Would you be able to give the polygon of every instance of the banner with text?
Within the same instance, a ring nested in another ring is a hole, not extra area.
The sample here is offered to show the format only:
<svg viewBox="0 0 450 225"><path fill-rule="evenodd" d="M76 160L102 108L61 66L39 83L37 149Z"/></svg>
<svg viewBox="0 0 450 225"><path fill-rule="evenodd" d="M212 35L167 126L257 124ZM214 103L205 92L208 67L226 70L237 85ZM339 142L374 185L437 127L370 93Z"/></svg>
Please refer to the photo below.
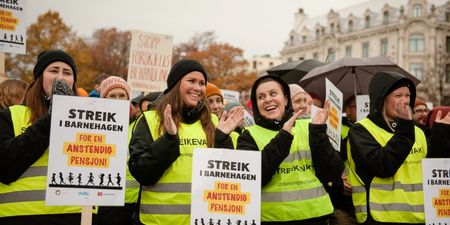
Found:
<svg viewBox="0 0 450 225"><path fill-rule="evenodd" d="M329 117L327 121L327 133L330 139L330 141L333 146L335 150L340 151L341 139L342 114L343 100L343 94L332 82L325 78L326 84L326 100L330 100L331 105L330 108Z"/></svg>
<svg viewBox="0 0 450 225"><path fill-rule="evenodd" d="M423 184L424 200L426 223L428 225L440 224L443 225L450 225L450 159L423 159L422 162Z"/></svg>
<svg viewBox="0 0 450 225"><path fill-rule="evenodd" d="M173 38L172 36L160 34L148 33L137 31L132 31L132 35L130 47L130 53L127 82L132 91L153 92L158 91L162 91L166 89L166 81L171 67Z"/></svg>
<svg viewBox="0 0 450 225"><path fill-rule="evenodd" d="M1 1L0 4L0 52L5 52L19 54L26 54L26 27L25 0L11 0L9 1Z"/></svg>
<svg viewBox="0 0 450 225"><path fill-rule="evenodd" d="M257 151L240 151L225 149L194 149L193 159L192 180L191 217L191 224L249 224L260 224L261 179L261 152Z"/></svg>
<svg viewBox="0 0 450 225"><path fill-rule="evenodd" d="M53 99L49 153L49 161L47 177L46 205L124 205L124 196L128 145L129 101L55 95Z"/></svg>
<svg viewBox="0 0 450 225"><path fill-rule="evenodd" d="M230 102L240 102L240 92L236 91L221 89L222 94L224 99L224 104L226 104Z"/></svg>
<svg viewBox="0 0 450 225"><path fill-rule="evenodd" d="M370 102L369 95L357 95L356 98L356 110L357 121L359 121L365 118L366 118L370 111Z"/></svg>

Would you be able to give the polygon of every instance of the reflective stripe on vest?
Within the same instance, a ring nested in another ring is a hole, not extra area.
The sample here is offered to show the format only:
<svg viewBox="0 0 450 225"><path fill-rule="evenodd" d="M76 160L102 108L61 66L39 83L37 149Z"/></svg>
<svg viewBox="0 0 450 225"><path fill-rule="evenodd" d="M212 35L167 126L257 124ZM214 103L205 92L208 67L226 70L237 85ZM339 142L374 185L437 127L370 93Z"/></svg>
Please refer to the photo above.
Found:
<svg viewBox="0 0 450 225"><path fill-rule="evenodd" d="M426 157L427 151L427 145L425 137L421 129L415 126L415 142L408 156L403 164L399 168L394 176L387 178L374 177L370 185L369 195L370 213L374 220L381 222L404 223L425 223L422 183L422 177L421 160ZM370 119L366 118L358 122L375 138L380 145L384 147L394 134L377 127ZM353 192L352 198L354 202L355 208L358 208L357 217L359 223L364 222L367 217L366 193L357 192ZM353 178L349 180L352 185L352 191L361 191L363 184L359 177L355 177L356 172L352 173ZM351 163L352 170L357 171L352 158ZM351 156L350 147L347 153ZM364 206L366 210L361 210Z"/></svg>
<svg viewBox="0 0 450 225"><path fill-rule="evenodd" d="M126 165L126 180L125 199L125 203L136 203L138 198L140 185L131 174L129 171L128 163ZM135 120L129 125L128 134L128 145L130 142L131 138L134 131L135 125L137 120ZM127 162L128 162L129 156L129 151L127 148Z"/></svg>
<svg viewBox="0 0 450 225"><path fill-rule="evenodd" d="M18 180L7 185L0 183L0 217L22 216L31 215L59 214L74 213L81 213L81 207L55 206L45 206L45 192L47 184L47 176L48 150L46 150L42 156L22 174ZM24 106L17 105L9 108L11 113L11 118L13 123L15 136L22 134L24 128L30 127L30 110Z"/></svg>
<svg viewBox="0 0 450 225"><path fill-rule="evenodd" d="M201 125L200 120L192 124L188 124L180 123L178 130L178 137L181 143L185 139L196 139L201 141L195 141L200 145L194 146L180 143L180 156L171 165L160 178L157 184L149 186L142 186L142 192L140 210L140 218L142 223L147 224L190 224L190 218L191 188L192 164L192 154L194 148L205 148L208 146L201 143L206 143L206 135ZM158 130L159 118L154 110L143 112L154 141L160 136ZM216 125L217 121L217 117L212 116L212 120ZM189 140L185 143L191 143Z"/></svg>
<svg viewBox="0 0 450 225"><path fill-rule="evenodd" d="M320 217L333 213L333 207L328 195L324 189L322 184L315 175L309 145L308 136L308 125L311 120L297 120L291 132L294 137L289 154L279 166L278 170L273 176L270 182L262 188L261 221L267 222L272 221L294 221ZM278 134L278 131L272 131L256 125L247 128L260 151Z"/></svg>

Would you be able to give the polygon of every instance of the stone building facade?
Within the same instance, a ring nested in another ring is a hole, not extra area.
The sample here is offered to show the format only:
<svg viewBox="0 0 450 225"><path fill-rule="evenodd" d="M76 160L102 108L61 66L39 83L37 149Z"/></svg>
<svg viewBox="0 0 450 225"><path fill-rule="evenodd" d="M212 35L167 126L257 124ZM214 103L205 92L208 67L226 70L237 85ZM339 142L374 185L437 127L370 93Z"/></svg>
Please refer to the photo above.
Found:
<svg viewBox="0 0 450 225"><path fill-rule="evenodd" d="M326 15L310 19L301 8L295 13L294 26L284 47L280 53L283 61L299 60L311 58L327 62L331 62L343 57L365 57L384 56L395 62L404 69L423 81L417 86L418 96L437 105L450 105L450 1L436 0L373 0L368 2L337 11L332 10Z"/></svg>

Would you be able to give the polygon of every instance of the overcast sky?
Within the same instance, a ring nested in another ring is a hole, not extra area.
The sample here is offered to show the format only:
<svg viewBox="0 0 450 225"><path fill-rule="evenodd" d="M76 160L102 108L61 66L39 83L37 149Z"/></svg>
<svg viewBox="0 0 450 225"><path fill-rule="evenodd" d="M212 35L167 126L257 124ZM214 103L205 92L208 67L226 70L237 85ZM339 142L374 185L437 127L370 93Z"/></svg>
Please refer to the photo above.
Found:
<svg viewBox="0 0 450 225"><path fill-rule="evenodd" d="M88 37L97 29L115 27L121 30L128 30L135 29L147 32L167 34L174 36L174 44L187 41L196 33L202 33L206 31L215 31L218 42L225 42L244 50L244 55L248 60L254 55L270 54L274 56L279 56L279 52L283 46L293 25L294 14L299 8L303 8L306 14L311 17L319 16L328 13L331 8L336 10L367 1L368 0L156 0L73 0L27 0L27 15L28 25L35 22L38 16L49 10L58 11L64 22L80 35Z"/></svg>

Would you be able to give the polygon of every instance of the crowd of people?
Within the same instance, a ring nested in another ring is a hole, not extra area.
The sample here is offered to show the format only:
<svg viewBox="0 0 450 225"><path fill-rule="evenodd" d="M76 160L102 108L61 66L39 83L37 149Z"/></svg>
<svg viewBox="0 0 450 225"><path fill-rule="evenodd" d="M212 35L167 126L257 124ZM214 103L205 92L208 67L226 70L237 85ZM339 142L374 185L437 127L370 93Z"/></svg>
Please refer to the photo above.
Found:
<svg viewBox="0 0 450 225"><path fill-rule="evenodd" d="M138 224L190 224L192 164L193 148L218 148L261 151L261 223L287 225L370 224L425 224L421 160L425 158L450 158L450 118L449 107L443 106L428 109L425 101L417 97L414 83L402 75L392 71L378 72L369 84L370 112L366 118L357 122L355 96L345 99L344 110L346 116L342 120L342 142L340 152L334 149L328 137L326 124L330 111L330 102L321 99L296 84L287 84L278 76L268 74L257 79L249 92L243 91L242 102L226 101L220 88L208 81L208 73L199 62L187 59L180 60L172 66L167 79L167 88L162 92L154 92L132 98L130 89L125 80L118 76L103 74L96 77L94 90L88 94L77 87L77 66L72 57L62 50L48 50L41 53L33 70L34 80L29 86L22 81L8 80L0 83L0 224L80 224L81 206L45 206L45 195L53 95L85 96L130 101L129 149L121 149L128 152L125 200L125 206L103 206L93 209L93 224L105 225ZM245 112L253 116L254 124L247 124L244 120ZM186 139L197 139L196 144L186 144ZM312 105L319 108L311 117Z"/></svg>

